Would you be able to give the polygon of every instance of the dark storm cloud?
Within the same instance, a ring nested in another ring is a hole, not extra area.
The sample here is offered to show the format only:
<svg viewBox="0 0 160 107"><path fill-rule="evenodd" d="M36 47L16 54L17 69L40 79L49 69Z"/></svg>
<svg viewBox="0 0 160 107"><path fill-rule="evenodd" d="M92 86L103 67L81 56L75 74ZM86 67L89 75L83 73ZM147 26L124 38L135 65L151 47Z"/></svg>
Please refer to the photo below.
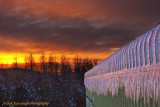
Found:
<svg viewBox="0 0 160 107"><path fill-rule="evenodd" d="M21 11L11 11L10 9L2 8L0 6L0 35L6 38L13 38L25 43L29 42L29 43L33 42L38 44L36 45L31 45L34 49L38 48L40 49L45 47L49 50L53 49L57 51L67 50L72 51L78 51L99 52L112 51L113 48L119 48L121 47L151 27L155 25L160 21L160 17L159 10L160 10L159 1L148 1L144 2L140 1L121 1L115 0L111 2L106 0L99 1L97 0L93 0L95 7L94 12L95 10L95 19L93 15L89 16L84 15L77 17L63 16L56 15L54 12L53 15L48 17L36 17L36 15L31 14L27 13L25 9ZM4 49L5 45L0 45ZM10 49L12 48L14 51L14 44ZM16 45L15 49L20 45ZM21 49L24 47L18 47ZM99 14L99 16L96 15ZM89 15L89 10L88 13Z"/></svg>
<svg viewBox="0 0 160 107"><path fill-rule="evenodd" d="M77 50L93 51L97 50L101 51L116 47L117 46L113 44L119 44L118 46L122 45L133 38L134 30L126 28L116 28L116 26L98 26L97 24L82 20L58 18L48 20L42 19L35 19L31 17L26 18L23 16L6 14L1 12L0 19L0 33L6 36L7 34L9 38L15 38L19 39L23 41L35 41L40 43L47 42L51 44L49 45L59 45L59 48L64 47L68 48L69 49ZM104 46L98 45L96 44L100 42L104 42Z"/></svg>

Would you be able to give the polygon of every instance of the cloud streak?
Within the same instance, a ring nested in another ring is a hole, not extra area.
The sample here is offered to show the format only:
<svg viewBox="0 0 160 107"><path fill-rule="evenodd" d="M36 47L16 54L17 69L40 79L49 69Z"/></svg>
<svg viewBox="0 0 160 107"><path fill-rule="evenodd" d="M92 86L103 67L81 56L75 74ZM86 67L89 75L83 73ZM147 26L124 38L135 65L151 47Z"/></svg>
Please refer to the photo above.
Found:
<svg viewBox="0 0 160 107"><path fill-rule="evenodd" d="M43 0L35 1L37 0L32 1L26 0L20 1L12 0L10 2L6 1L0 1L0 36L1 41L6 41L0 43L1 51L7 51L9 50L14 52L15 50L20 51L26 52L35 51L39 52L44 51L56 51L77 52L79 51L84 52L103 53L110 52L121 47L154 25L157 24L160 19L158 1L154 2L148 1L145 2L133 1L131 3L127 1L123 2L114 0L113 2L105 0L100 1L96 0L90 1L80 1L69 0L69 3L63 0L55 1L48 0L44 1Z"/></svg>

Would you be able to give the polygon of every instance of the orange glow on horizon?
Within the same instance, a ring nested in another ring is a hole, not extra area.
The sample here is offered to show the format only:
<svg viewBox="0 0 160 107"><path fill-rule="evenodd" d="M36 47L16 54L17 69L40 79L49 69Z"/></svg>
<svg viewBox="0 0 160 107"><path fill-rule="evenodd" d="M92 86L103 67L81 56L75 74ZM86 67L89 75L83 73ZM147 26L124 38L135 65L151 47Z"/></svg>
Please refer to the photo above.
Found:
<svg viewBox="0 0 160 107"><path fill-rule="evenodd" d="M3 64L12 64L16 62L16 56L17 58L17 62L20 63L24 63L24 55L22 54L6 53L0 53L0 63Z"/></svg>
<svg viewBox="0 0 160 107"><path fill-rule="evenodd" d="M17 63L25 63L25 59L26 55L28 57L31 55L27 53L0 53L0 64L12 64L16 62L16 58L17 59ZM81 58L85 58L94 59L98 59L102 60L106 58L107 57L113 53L111 52L112 53L104 54L89 53L85 54L87 53L79 53L78 55L80 59ZM56 58L56 61L59 62L61 61L61 56L63 55L59 53L60 54L44 54L47 61L48 61L49 56L51 55ZM76 58L74 57L78 54L71 54L63 53L64 56L65 54L65 57L70 61L68 62L73 62L73 60L71 59ZM39 62L40 58L42 54L32 54L35 61L35 62Z"/></svg>

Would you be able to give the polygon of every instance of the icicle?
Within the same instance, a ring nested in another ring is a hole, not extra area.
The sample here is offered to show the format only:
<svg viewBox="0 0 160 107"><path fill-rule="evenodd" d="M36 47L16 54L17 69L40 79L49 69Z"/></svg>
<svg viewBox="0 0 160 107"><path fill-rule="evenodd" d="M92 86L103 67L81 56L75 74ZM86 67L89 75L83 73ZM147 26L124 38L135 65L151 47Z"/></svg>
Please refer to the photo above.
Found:
<svg viewBox="0 0 160 107"><path fill-rule="evenodd" d="M160 102L160 70L160 25L158 25L133 41L128 44L103 61L92 69L85 73L85 77L84 84L85 82L85 87L92 92L96 92L98 96L99 95L108 95L108 91L112 96L118 95L118 90L124 87L125 87L125 95L126 97L131 99L132 100L138 105L139 100L143 98L144 101L143 101L145 105L150 104L150 99L152 98L158 105ZM124 95L123 98L124 100Z"/></svg>

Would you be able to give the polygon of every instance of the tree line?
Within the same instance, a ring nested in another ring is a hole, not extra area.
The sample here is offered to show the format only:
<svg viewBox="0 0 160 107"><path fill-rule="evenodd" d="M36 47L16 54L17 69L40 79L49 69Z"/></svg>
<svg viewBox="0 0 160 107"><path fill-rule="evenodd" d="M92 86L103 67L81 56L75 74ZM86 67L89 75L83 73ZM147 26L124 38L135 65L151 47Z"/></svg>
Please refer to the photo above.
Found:
<svg viewBox="0 0 160 107"><path fill-rule="evenodd" d="M41 55L38 60L40 61L36 62L38 61L35 61L35 59L31 53L30 55L26 56L24 60L25 63L21 64L20 65L17 61L17 56L15 59L15 63L13 64L13 68L21 68L31 71L35 71L47 73L49 72L56 75L56 76L61 75L66 75L66 76L73 72L79 74L79 76L83 76L86 71L90 70L93 66L97 65L98 61L97 59L81 58L77 55L73 60L72 62L68 60L66 56L63 53L62 55L59 62L58 62L56 57L52 55L49 56L47 60L47 57L43 54Z"/></svg>

